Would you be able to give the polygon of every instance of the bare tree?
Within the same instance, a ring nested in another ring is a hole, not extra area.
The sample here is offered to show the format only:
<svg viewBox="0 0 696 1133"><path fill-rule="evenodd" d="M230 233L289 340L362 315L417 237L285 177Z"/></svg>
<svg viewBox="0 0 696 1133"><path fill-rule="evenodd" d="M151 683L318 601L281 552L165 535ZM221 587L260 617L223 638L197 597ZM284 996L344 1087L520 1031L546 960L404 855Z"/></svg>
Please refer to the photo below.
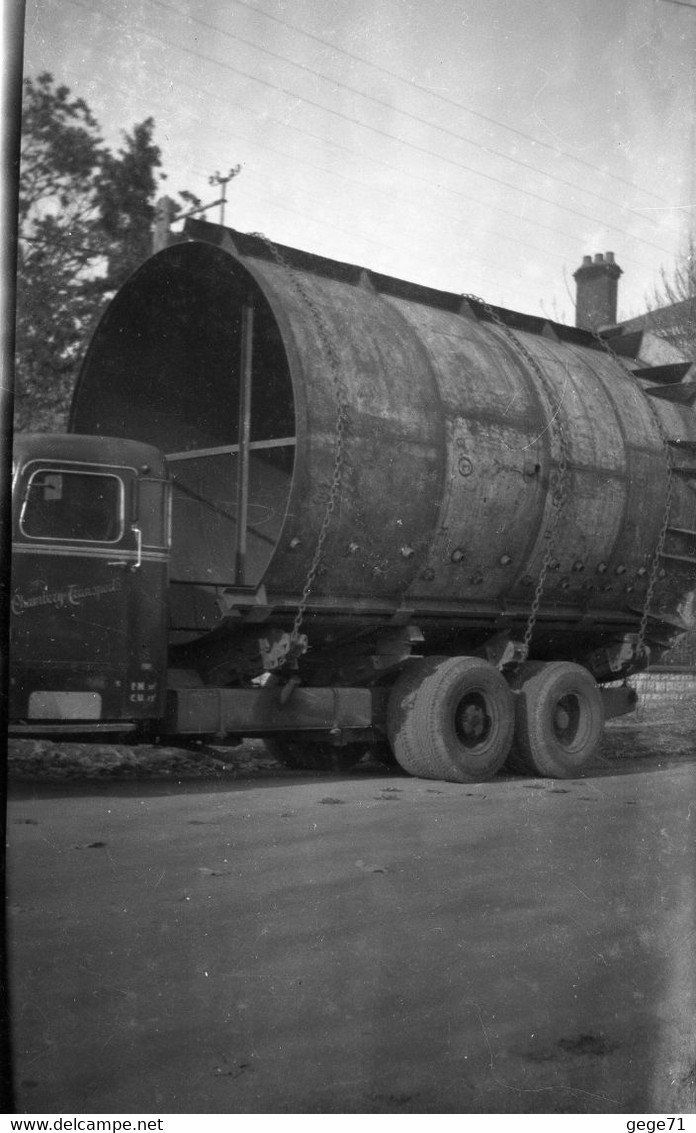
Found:
<svg viewBox="0 0 696 1133"><path fill-rule="evenodd" d="M669 273L662 269L660 284L655 288L652 299L648 301L647 328L667 340L680 350L687 358L696 360L696 234L692 231L688 236L684 247L678 257L673 271Z"/></svg>

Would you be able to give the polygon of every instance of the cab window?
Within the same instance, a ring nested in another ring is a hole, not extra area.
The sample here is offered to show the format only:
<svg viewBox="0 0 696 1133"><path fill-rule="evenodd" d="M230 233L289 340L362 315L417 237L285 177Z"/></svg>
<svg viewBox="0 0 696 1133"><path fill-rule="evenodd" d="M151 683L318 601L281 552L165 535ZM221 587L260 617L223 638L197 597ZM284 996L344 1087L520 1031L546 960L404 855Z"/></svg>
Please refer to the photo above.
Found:
<svg viewBox="0 0 696 1133"><path fill-rule="evenodd" d="M20 517L20 530L25 536L36 539L50 539L107 543L117 542L123 534L124 514L124 484L116 475L41 468L32 473L27 486Z"/></svg>

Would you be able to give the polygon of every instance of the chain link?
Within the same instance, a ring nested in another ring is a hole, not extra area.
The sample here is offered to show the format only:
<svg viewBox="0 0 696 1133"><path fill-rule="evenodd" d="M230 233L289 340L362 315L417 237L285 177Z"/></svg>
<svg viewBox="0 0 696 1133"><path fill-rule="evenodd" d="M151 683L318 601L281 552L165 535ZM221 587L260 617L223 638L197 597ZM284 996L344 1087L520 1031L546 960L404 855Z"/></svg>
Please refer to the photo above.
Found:
<svg viewBox="0 0 696 1133"><path fill-rule="evenodd" d="M635 648L636 657L640 657L645 651L645 642L650 611L655 588L658 578L660 560L663 553L671 516L674 484L674 459L669 439L659 415L650 397L646 395L645 400L661 438L667 471L663 519L651 563L649 578L640 621L638 639ZM608 340L592 328L591 333L609 355L614 359L635 384L635 377L623 358L613 349Z"/></svg>
<svg viewBox="0 0 696 1133"><path fill-rule="evenodd" d="M299 643L300 633L313 585L320 568L323 551L330 524L340 496L344 461L348 414L346 399L340 375L339 358L322 313L305 287L302 278L271 240L262 233L251 234L263 242L279 265L286 271L296 292L312 316L320 339L321 345L328 362L337 405L334 440L334 458L331 485L315 549L297 608L290 636L291 648Z"/></svg>
<svg viewBox="0 0 696 1133"><path fill-rule="evenodd" d="M557 533L568 493L568 445L560 413L560 402L550 422L554 424L558 440L559 458L550 483L553 512L543 538L546 545L522 641L521 661L528 657L534 630L548 573L554 558ZM521 340L485 300L472 294L466 294L462 297L481 306L488 316L506 335L534 372L553 404L556 397L556 392L539 363Z"/></svg>

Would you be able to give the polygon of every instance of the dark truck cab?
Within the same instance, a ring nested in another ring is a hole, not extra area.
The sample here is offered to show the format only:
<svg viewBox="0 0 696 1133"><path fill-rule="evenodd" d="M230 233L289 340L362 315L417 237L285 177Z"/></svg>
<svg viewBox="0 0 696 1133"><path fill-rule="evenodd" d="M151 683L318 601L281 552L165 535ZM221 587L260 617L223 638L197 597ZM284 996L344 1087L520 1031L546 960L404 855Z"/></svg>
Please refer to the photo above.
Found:
<svg viewBox="0 0 696 1133"><path fill-rule="evenodd" d="M14 732L121 732L134 730L140 721L161 718L165 710L167 645L166 594L170 548L170 485L164 458L153 446L105 437L36 434L17 436L14 448L12 503L12 568L10 610L11 681L9 710Z"/></svg>

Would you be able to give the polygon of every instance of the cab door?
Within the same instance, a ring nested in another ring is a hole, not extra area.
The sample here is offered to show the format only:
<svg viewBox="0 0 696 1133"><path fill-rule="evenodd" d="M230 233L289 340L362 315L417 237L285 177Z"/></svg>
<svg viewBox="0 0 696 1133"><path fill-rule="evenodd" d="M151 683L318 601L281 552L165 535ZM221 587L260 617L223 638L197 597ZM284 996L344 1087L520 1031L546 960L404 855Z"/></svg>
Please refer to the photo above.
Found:
<svg viewBox="0 0 696 1133"><path fill-rule="evenodd" d="M155 667L162 668L161 617L153 619L151 604L143 600L142 590L151 583L151 569L143 574L144 549L142 528L138 523L137 471L132 468L56 460L33 460L20 469L13 497L13 567L11 600L10 715L14 719L103 727L103 722L124 722L161 713L161 683L153 675ZM155 600L161 605L161 586Z"/></svg>

